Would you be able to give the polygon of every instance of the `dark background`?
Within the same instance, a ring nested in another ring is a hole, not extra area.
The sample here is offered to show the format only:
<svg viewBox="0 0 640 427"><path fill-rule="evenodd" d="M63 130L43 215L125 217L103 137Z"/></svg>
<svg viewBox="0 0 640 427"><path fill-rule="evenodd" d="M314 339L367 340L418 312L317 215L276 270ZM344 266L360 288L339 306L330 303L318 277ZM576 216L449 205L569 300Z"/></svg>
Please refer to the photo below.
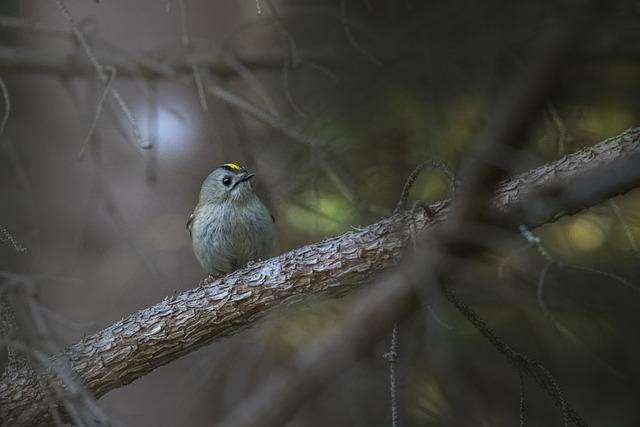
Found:
<svg viewBox="0 0 640 427"><path fill-rule="evenodd" d="M186 0L186 27L181 26L180 2L107 0L97 3L76 0L65 3L99 58L116 58L130 51L167 64L185 63L189 55L235 64L248 55L276 59L263 66L247 63L239 76L220 75L213 66L198 68L204 85L223 87L277 118L278 126L264 124L212 95L203 110L193 74L187 71L172 78L152 79L145 75L117 76L116 83L146 138L155 142L152 150L140 150L121 111L114 104L102 114L85 158L77 159L102 89L94 74L0 66L0 75L9 89L10 111L5 132L0 137L0 221L28 251L19 253L0 245L0 269L34 278L43 308L60 348L172 293L194 287L203 276L193 256L185 225L204 177L222 162L241 163L257 173L258 190L276 216L279 253L377 220L392 212L404 181L415 165L430 157L456 169L468 145L495 111L510 82L525 71L543 39L572 9L563 2L359 0L327 1L227 1ZM638 347L640 192L635 191L577 215L563 218L536 231L555 262L544 280L544 300L560 325L546 319L536 294L545 259L523 239L514 238L493 264L472 265L456 285L460 293L508 343L542 362L556 377L569 401L593 425L640 425ZM328 327L337 327L358 292L346 298L322 300L276 313L241 335L214 343L105 396L100 402L117 426L210 426L275 370L286 366L290 356ZM429 307L401 325L399 375L401 425L458 426L518 425L519 373L436 293ZM575 49L542 116L537 117L530 141L511 167L514 174L615 135L640 122L640 2L619 0ZM304 406L292 426L389 426L388 371L382 356L388 345L383 339L366 358L331 382L325 394ZM69 66L88 63L85 54L71 36L69 24L50 0L3 1L1 14L48 27L15 29L0 19L0 46L23 49L36 57L67 58ZM527 425L563 425L562 414L528 379L525 383ZM436 200L447 195L448 184L440 172L427 172L418 180L411 199ZM306 137L301 141L286 135L286 128Z"/></svg>

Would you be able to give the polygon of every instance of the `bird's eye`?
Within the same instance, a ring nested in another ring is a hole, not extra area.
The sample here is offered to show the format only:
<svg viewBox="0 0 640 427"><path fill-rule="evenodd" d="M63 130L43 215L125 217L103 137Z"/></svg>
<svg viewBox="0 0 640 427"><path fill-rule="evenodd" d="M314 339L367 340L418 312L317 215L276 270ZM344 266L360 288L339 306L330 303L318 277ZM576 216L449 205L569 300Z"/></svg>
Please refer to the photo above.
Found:
<svg viewBox="0 0 640 427"><path fill-rule="evenodd" d="M224 177L222 181L223 185L228 186L230 185L232 180L231 179L231 178L227 176L228 177Z"/></svg>

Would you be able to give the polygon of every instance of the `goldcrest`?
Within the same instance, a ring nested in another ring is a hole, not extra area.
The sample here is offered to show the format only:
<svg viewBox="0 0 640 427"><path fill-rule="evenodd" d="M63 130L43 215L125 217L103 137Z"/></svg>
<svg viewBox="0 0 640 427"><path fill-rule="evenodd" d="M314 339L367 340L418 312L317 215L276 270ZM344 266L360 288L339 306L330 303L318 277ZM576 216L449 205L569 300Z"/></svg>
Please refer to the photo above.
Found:
<svg viewBox="0 0 640 427"><path fill-rule="evenodd" d="M250 261L267 258L272 248L274 240L274 220L268 209L254 192L251 181L255 174L249 173L242 167L232 163L227 163L211 172L203 182L199 195L199 200L187 223L187 228L190 232L194 254L202 267L206 272L216 276L224 275L244 266Z"/></svg>

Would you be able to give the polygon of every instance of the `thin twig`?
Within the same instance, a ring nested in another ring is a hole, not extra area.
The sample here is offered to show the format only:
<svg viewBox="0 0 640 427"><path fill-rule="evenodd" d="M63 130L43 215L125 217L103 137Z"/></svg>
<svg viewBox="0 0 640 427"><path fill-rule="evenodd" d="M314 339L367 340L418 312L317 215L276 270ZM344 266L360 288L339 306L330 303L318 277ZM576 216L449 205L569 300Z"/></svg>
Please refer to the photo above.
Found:
<svg viewBox="0 0 640 427"><path fill-rule="evenodd" d="M525 427L525 392L524 375L523 377L522 369L518 369L519 381L519 427Z"/></svg>
<svg viewBox="0 0 640 427"><path fill-rule="evenodd" d="M533 364L543 375L555 396L560 405L563 415L563 419L564 427L568 427L570 420L578 425L587 426L586 422L580 418L577 420L572 418L573 409L569 406L564 397L564 395L555 377L542 365L536 361Z"/></svg>
<svg viewBox="0 0 640 427"><path fill-rule="evenodd" d="M639 286L624 278L618 275L608 272L588 267L579 266L573 265L563 265L563 268L574 269L574 270L583 271L603 276L613 280L633 291L636 293L640 294L640 286Z"/></svg>
<svg viewBox="0 0 640 427"><path fill-rule="evenodd" d="M205 91L204 90L204 85L201 73L197 65L192 63L192 68L197 91L201 107L206 113L208 110L208 105Z"/></svg>
<svg viewBox="0 0 640 427"><path fill-rule="evenodd" d="M180 13L181 32L181 41L187 53L191 53L192 49L188 28L188 23L187 8L185 0L178 0L178 4ZM195 61L191 66L198 96L201 107L205 112L208 111L208 106L201 74Z"/></svg>
<svg viewBox="0 0 640 427"><path fill-rule="evenodd" d="M443 320L436 312L432 305L430 303L426 302L425 302L424 306L425 305L432 319L436 321L436 324L440 325L442 327L447 330L452 331L455 329L452 325Z"/></svg>
<svg viewBox="0 0 640 427"><path fill-rule="evenodd" d="M440 171L445 174L448 179L451 195L451 199L455 201L456 181L454 173L445 165L438 161L427 160L415 167L406 180L400 197L393 212L396 213L406 210L407 200L410 192L420 174L427 168L432 168ZM422 304L426 307L428 312L437 324L448 330L454 330L453 326L444 321L439 317L430 303L427 288L423 286L418 286L417 290L421 296ZM413 253L415 254L417 250L417 232L411 226L411 233L410 238L411 240ZM426 208L418 201L413 208ZM437 281L437 278L432 278Z"/></svg>
<svg viewBox="0 0 640 427"><path fill-rule="evenodd" d="M545 281L546 276L550 268L553 264L553 262L547 262L545 266L539 275L536 289L537 289L536 293L538 304L542 311L545 318L549 319L553 318L544 300L544 289L543 289Z"/></svg>
<svg viewBox="0 0 640 427"><path fill-rule="evenodd" d="M61 0L51 0L54 2L61 13L69 23L73 33L89 60L98 76L104 84L107 84L109 77L105 71L105 67L102 66L95 55L84 35L79 29L69 11ZM110 87L110 92L130 124L136 141L141 148L146 149L151 148L148 142L144 141L137 123L129 108L120 94L114 87Z"/></svg>
<svg viewBox="0 0 640 427"><path fill-rule="evenodd" d="M552 122L556 128L558 136L557 139L557 155L562 156L566 153L566 145L567 133L566 128L556 109L553 104L549 103L547 108L549 115L551 118Z"/></svg>
<svg viewBox="0 0 640 427"><path fill-rule="evenodd" d="M522 225L520 227L521 233L527 240L540 254L548 263L554 264L560 268L565 269L572 269L600 275L611 279L619 283L637 293L640 293L640 286L634 284L628 280L618 275L608 272L596 269L569 264L562 263L553 259L542 243L540 238L532 233L526 226Z"/></svg>
<svg viewBox="0 0 640 427"><path fill-rule="evenodd" d="M152 184L156 182L159 144L158 113L159 108L157 96L157 82L151 80L149 83L150 88L147 100L147 135L151 144L157 148L148 150L147 163L145 178L147 183Z"/></svg>
<svg viewBox="0 0 640 427"><path fill-rule="evenodd" d="M46 401L51 419L56 426L67 425L63 422L59 409L60 405L64 406L67 418L73 421L74 425L92 427L106 426L110 424L107 417L95 402L95 398L77 381L68 365L61 359L51 359L50 355L59 351L48 326L48 322L44 319L38 297L37 287L30 277L8 273L0 274L9 281L2 287L3 294L10 287L18 290L26 305L27 313L34 328L37 346L28 345L17 339L13 338L9 340L3 338L4 343L13 350L21 353L25 362L29 360L35 362L36 366L43 369L33 369L29 371L32 376L29 380L37 384ZM52 390L55 394L55 400L50 395ZM24 366L31 368L31 363Z"/></svg>
<svg viewBox="0 0 640 427"><path fill-rule="evenodd" d="M79 160L83 159L87 148L93 138L97 124L101 116L106 98L111 89L111 86L115 80L117 74L117 70L114 67L106 66L103 68L109 73L109 77L103 89L96 105L95 110L91 124L88 130L80 150L77 156L78 161Z"/></svg>
<svg viewBox="0 0 640 427"><path fill-rule="evenodd" d="M2 95L4 104L4 111L2 120L0 122L0 134L4 133L5 127L10 115L11 107L9 92L4 80L0 76L0 91Z"/></svg>
<svg viewBox="0 0 640 427"><path fill-rule="evenodd" d="M289 81L289 74L290 70L295 68L302 63L298 51L297 44L294 38L285 26L278 11L271 0L264 0L271 13L274 17L274 21L278 32L283 36L287 44L287 48L285 54L285 58L282 67L282 78L283 88L285 92L285 96L294 111L304 119L307 115L295 100L291 91Z"/></svg>
<svg viewBox="0 0 640 427"><path fill-rule="evenodd" d="M272 99L269 95L267 90L259 80L251 69L247 67L244 63L237 59L234 52L230 52L222 56L222 60L231 68L235 71L240 78L246 82L249 86L263 102L267 111L275 117L279 119L280 115Z"/></svg>
<svg viewBox="0 0 640 427"><path fill-rule="evenodd" d="M282 83L286 98L293 109L302 119L306 119L308 115L302 108L294 98L291 91L291 87L289 78L290 74L290 70L292 69L293 60L290 53L288 53L285 58L283 64L281 76L282 76Z"/></svg>
<svg viewBox="0 0 640 427"><path fill-rule="evenodd" d="M500 338L496 334L460 297L447 286L441 285L441 289L447 298L473 325L489 342L493 347L505 356L508 360L534 380L551 399L555 405L561 408L563 412L563 417L566 424L569 419L578 426L587 426L587 424L573 408L568 405L557 382L551 373L540 363L516 351Z"/></svg>
<svg viewBox="0 0 640 427"><path fill-rule="evenodd" d="M278 118L273 116L267 112L254 105L249 101L217 85L208 85L205 90L210 94L236 108L255 119L268 125L291 139L295 142L302 144L308 147L312 147L318 144L316 140L304 134L281 122Z"/></svg>
<svg viewBox="0 0 640 427"><path fill-rule="evenodd" d="M609 203L614 214L618 220L622 225L624 231L636 256L640 257L640 249L636 238L631 228L628 223L624 217L620 208L618 204L615 200L610 200Z"/></svg>
<svg viewBox="0 0 640 427"><path fill-rule="evenodd" d="M398 202L396 205L395 212L405 211L408 197L412 187L419 176L425 169L432 168L442 172L448 179L451 193L450 197L455 201L456 185L456 179L454 173L446 165L441 162L432 160L428 160L415 167L414 169L406 180Z"/></svg>
<svg viewBox="0 0 640 427"><path fill-rule="evenodd" d="M0 225L0 243L4 244L5 246L10 247L19 252L25 252L27 249L18 243L18 242L10 232L2 225Z"/></svg>
<svg viewBox="0 0 640 427"><path fill-rule="evenodd" d="M340 9L341 7L341 20L344 32L347 38L353 47L365 57L373 63L378 67L382 67L383 65L381 61L377 59L374 55L369 52L357 42L351 31L348 19L346 4L346 0L341 0Z"/></svg>
<svg viewBox="0 0 640 427"><path fill-rule="evenodd" d="M274 17L274 21L277 29L280 33L285 39L289 48L289 52L293 66L297 66L299 62L299 57L298 52L297 45L293 37L283 24L282 19L278 11L273 4L272 0L264 0L269 10Z"/></svg>
<svg viewBox="0 0 640 427"><path fill-rule="evenodd" d="M356 197L353 191L345 182L332 164L326 158L326 153L318 153L318 157L317 160L321 169L323 170L326 175L338 190L349 202L354 203L356 202Z"/></svg>
<svg viewBox="0 0 640 427"><path fill-rule="evenodd" d="M594 362L607 370L613 375L624 380L625 375L620 371L612 366L599 356L585 343L574 333L559 320L551 311L545 302L544 293L544 287L549 270L552 266L557 265L562 268L563 265L549 258L545 266L539 275L536 289L536 293L538 304L546 320L552 323L557 330L567 339L582 349ZM540 242L536 244L546 253Z"/></svg>
<svg viewBox="0 0 640 427"><path fill-rule="evenodd" d="M391 427L399 427L398 410L397 383L397 373L396 375L397 362L399 355L399 331L398 324L394 323L392 331L390 347L388 352L383 355L389 366L389 385L391 409Z"/></svg>

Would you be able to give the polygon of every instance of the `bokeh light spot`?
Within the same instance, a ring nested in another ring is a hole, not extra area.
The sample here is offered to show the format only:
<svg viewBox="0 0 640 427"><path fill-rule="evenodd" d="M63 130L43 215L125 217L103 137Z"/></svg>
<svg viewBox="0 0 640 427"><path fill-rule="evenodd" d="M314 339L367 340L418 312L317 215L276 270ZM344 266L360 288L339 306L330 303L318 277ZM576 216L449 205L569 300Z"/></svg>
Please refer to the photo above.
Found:
<svg viewBox="0 0 640 427"><path fill-rule="evenodd" d="M578 217L572 221L568 228L568 236L572 246L581 251L592 251L598 249L604 242L606 235L606 231L594 221L590 218Z"/></svg>
<svg viewBox="0 0 640 427"><path fill-rule="evenodd" d="M347 201L340 197L333 195L322 195L317 198L310 194L302 198L303 205L291 205L287 208L286 215L287 221L295 228L302 231L314 230L321 235L328 235L337 233L344 230L351 222L353 213L351 205Z"/></svg>
<svg viewBox="0 0 640 427"><path fill-rule="evenodd" d="M194 130L194 123L187 119L188 114L178 110L179 106L175 108L169 108L159 107L155 113L155 119L151 115L148 110L142 110L138 115L141 128L145 139L150 140L154 139L162 156L175 156L188 150L188 145L189 141L193 140ZM155 120L155 129L152 128L151 123Z"/></svg>

